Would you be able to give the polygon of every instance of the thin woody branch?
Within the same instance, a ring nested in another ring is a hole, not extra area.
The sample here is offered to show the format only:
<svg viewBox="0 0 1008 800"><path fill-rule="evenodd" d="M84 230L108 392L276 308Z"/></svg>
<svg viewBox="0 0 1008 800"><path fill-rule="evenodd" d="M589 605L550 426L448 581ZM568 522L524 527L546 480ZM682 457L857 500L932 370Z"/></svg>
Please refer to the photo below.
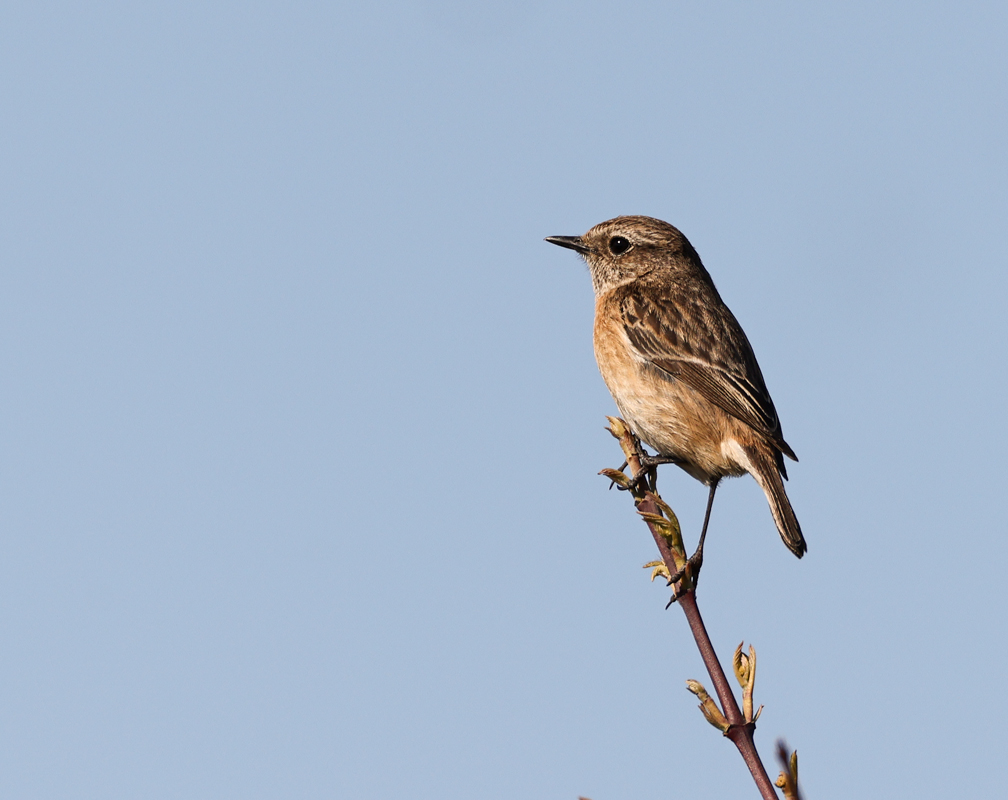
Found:
<svg viewBox="0 0 1008 800"><path fill-rule="evenodd" d="M783 791L786 800L801 800L801 795L798 785L798 766L797 751L793 751L789 757L786 743L782 739L777 742L776 748L778 760L782 769L775 783Z"/></svg>
<svg viewBox="0 0 1008 800"><path fill-rule="evenodd" d="M749 769L764 800L778 800L778 796L754 745L755 720L752 715L751 684L748 688L746 714L740 709L730 685L717 657L699 611L677 519L672 511L655 493L655 475L645 476L641 467L641 452L640 443L621 419L609 416L610 432L619 442L634 480L629 482L624 473L613 470L602 470L603 474L632 492L637 509L651 531L669 577L686 570L674 586L674 599L683 610L721 705L722 714L710 698L705 701L701 696L701 709L712 723L723 730L724 735L735 744ZM741 682L750 683L755 667L755 653L752 651L751 674L738 665L735 672Z"/></svg>

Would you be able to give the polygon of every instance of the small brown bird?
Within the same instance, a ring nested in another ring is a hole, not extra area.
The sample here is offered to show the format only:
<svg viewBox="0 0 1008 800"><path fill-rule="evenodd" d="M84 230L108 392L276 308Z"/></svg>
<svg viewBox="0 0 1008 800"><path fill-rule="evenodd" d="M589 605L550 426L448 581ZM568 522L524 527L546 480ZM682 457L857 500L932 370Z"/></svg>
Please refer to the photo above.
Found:
<svg viewBox="0 0 1008 800"><path fill-rule="evenodd" d="M659 457L647 459L646 466L673 462L711 489L697 552L690 560L698 572L716 487L723 477L751 474L763 490L784 543L799 559L808 549L781 480L787 477L783 456L798 460L783 438L780 422L748 339L732 313L723 302L694 248L680 231L664 221L642 216L623 216L599 224L582 236L551 236L545 241L578 251L588 263L596 296L594 346L598 367L624 419L639 438L657 451Z"/></svg>

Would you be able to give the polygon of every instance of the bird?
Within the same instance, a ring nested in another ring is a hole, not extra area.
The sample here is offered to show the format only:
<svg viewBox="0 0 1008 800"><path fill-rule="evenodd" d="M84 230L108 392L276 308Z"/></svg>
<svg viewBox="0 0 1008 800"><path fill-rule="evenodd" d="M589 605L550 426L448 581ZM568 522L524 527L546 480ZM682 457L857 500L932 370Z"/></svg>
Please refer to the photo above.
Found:
<svg viewBox="0 0 1008 800"><path fill-rule="evenodd" d="M751 345L737 320L722 299L694 247L674 225L648 216L622 216L600 223L581 236L548 236L544 241L579 252L587 263L595 292L594 349L599 370L621 414L635 435L658 453L643 462L649 468L664 463L674 463L710 489L698 549L688 561L698 575L715 493L722 479L750 474L765 493L774 522L786 547L800 559L808 548L782 482L787 478L784 456L797 462L797 456L783 438L781 424Z"/></svg>

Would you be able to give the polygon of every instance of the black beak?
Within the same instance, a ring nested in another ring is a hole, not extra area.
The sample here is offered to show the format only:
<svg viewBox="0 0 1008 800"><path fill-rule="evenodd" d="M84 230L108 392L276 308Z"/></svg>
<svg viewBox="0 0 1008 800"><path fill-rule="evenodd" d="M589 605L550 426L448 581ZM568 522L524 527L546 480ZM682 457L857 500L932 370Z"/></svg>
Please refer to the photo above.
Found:
<svg viewBox="0 0 1008 800"><path fill-rule="evenodd" d="M548 236L543 240L559 246L574 250L583 255L586 255L594 252L592 249L585 245L581 237L577 236Z"/></svg>

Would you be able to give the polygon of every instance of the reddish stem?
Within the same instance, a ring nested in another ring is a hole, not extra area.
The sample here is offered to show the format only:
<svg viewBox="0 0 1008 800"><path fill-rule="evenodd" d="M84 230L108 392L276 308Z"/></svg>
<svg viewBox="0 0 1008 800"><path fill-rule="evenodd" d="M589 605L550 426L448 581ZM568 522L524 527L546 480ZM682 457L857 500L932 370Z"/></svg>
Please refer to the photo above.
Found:
<svg viewBox="0 0 1008 800"><path fill-rule="evenodd" d="M731 726L725 734L738 748L756 783L764 800L780 800L760 759L753 740L754 723L746 723L728 681L717 657L699 611L694 591L689 590L678 597L677 603L683 610L709 675L719 698L722 710ZM663 560L671 575L675 575L678 569L676 560L666 538L649 523L647 523L653 535ZM659 509L651 499L644 499L637 502L638 511L659 515Z"/></svg>

